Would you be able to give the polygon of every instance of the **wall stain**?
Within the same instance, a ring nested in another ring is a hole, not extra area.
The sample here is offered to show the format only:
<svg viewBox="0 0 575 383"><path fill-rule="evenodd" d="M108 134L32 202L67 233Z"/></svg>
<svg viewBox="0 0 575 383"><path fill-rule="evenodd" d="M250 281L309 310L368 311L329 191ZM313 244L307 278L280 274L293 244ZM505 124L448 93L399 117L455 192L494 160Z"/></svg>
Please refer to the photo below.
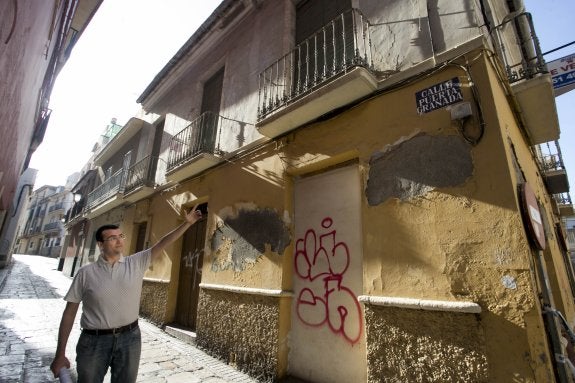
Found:
<svg viewBox="0 0 575 383"><path fill-rule="evenodd" d="M278 213L271 208L250 210L243 209L238 212L237 216L225 218L213 235L211 241L214 258L211 265L211 270L215 272L231 269L237 272L245 270L246 266L253 264L265 253L267 246L273 252L281 256L290 241L289 231Z"/></svg>
<svg viewBox="0 0 575 383"><path fill-rule="evenodd" d="M458 136L433 136L421 134L392 147L384 152L378 152L371 156L370 163L369 177L365 192L368 202L372 206L380 204L391 198L398 198L404 201L423 195L438 187L452 187L463 184L473 173L473 165L471 153L471 146Z"/></svg>

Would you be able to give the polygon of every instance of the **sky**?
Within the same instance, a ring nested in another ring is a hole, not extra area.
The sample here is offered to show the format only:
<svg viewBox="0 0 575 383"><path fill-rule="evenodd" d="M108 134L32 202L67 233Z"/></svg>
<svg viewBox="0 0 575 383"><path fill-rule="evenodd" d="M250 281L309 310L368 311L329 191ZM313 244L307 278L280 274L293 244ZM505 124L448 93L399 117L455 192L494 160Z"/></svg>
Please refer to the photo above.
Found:
<svg viewBox="0 0 575 383"><path fill-rule="evenodd" d="M81 170L90 157L92 148L112 118L117 118L119 125L124 125L140 108L136 100L156 75L221 2L217 0L105 0L74 48L70 58L57 78L51 97L50 106L52 113L43 142L32 156L30 167L38 170L36 189L44 185L64 185L68 176ZM524 0L526 10L532 14L537 34L543 53L575 40L575 35L570 33L575 7L575 0ZM575 90L555 98L561 130L560 144L571 187L575 189ZM545 56L547 62L575 53L575 44Z"/></svg>
<svg viewBox="0 0 575 383"><path fill-rule="evenodd" d="M81 170L90 157L92 148L112 118L117 118L118 124L123 125L140 110L141 106L135 102L156 75L221 2L216 0L104 0L97 12L73 49L72 54L57 78L51 96L49 106L52 112L43 142L32 156L29 167L38 170L35 185L35 190L44 185L65 185L68 176Z"/></svg>
<svg viewBox="0 0 575 383"><path fill-rule="evenodd" d="M526 10L532 14L535 30L543 53L575 41L575 36L573 32L573 15L575 15L575 0L524 0ZM561 132L559 143L569 180L571 201L575 203L575 89L555 98ZM544 56L545 61L549 62L575 53L575 44L555 52L551 53Z"/></svg>

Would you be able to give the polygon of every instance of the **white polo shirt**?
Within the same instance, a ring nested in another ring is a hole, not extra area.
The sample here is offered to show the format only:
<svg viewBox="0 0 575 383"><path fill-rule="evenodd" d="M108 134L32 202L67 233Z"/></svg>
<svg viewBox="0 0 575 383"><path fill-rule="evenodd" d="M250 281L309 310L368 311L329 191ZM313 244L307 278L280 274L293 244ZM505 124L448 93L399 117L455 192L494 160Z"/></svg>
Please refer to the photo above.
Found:
<svg viewBox="0 0 575 383"><path fill-rule="evenodd" d="M101 255L98 260L79 269L68 292L64 298L68 302L78 303L82 302L83 306L80 324L83 329L108 329L120 327L131 323L138 319L142 286L144 274L151 262L151 248L127 257L122 256L114 265L108 264Z"/></svg>

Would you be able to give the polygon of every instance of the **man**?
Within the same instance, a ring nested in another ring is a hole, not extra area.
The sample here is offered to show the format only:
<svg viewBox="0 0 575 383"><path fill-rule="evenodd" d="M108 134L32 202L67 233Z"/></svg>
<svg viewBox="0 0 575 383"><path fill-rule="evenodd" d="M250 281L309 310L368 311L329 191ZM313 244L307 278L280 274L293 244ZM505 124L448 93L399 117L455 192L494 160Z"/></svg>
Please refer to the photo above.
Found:
<svg viewBox="0 0 575 383"><path fill-rule="evenodd" d="M100 257L96 262L82 267L76 275L68 292L64 298L67 302L60 324L56 354L51 365L55 378L62 367L70 368L70 363L65 354L66 345L81 301L83 304L81 322L82 332L76 347L76 367L79 383L102 382L110 366L111 370L111 383L136 382L141 350L141 336L138 324L139 308L143 277L150 264L160 259L165 248L179 238L189 227L202 218L202 214L196 207L186 214L186 221L160 239L154 246L128 257L123 257L124 235L117 225L106 225L99 228L95 235L100 251Z"/></svg>

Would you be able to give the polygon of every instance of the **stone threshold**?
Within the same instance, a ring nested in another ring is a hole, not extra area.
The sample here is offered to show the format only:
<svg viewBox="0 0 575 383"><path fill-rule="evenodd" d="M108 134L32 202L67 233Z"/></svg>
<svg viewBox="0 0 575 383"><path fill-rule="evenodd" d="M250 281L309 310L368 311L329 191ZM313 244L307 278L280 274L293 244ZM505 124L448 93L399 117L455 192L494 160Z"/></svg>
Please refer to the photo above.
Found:
<svg viewBox="0 0 575 383"><path fill-rule="evenodd" d="M196 346L196 333L188 328L179 325L174 323L165 326L164 331L169 334L191 345Z"/></svg>

